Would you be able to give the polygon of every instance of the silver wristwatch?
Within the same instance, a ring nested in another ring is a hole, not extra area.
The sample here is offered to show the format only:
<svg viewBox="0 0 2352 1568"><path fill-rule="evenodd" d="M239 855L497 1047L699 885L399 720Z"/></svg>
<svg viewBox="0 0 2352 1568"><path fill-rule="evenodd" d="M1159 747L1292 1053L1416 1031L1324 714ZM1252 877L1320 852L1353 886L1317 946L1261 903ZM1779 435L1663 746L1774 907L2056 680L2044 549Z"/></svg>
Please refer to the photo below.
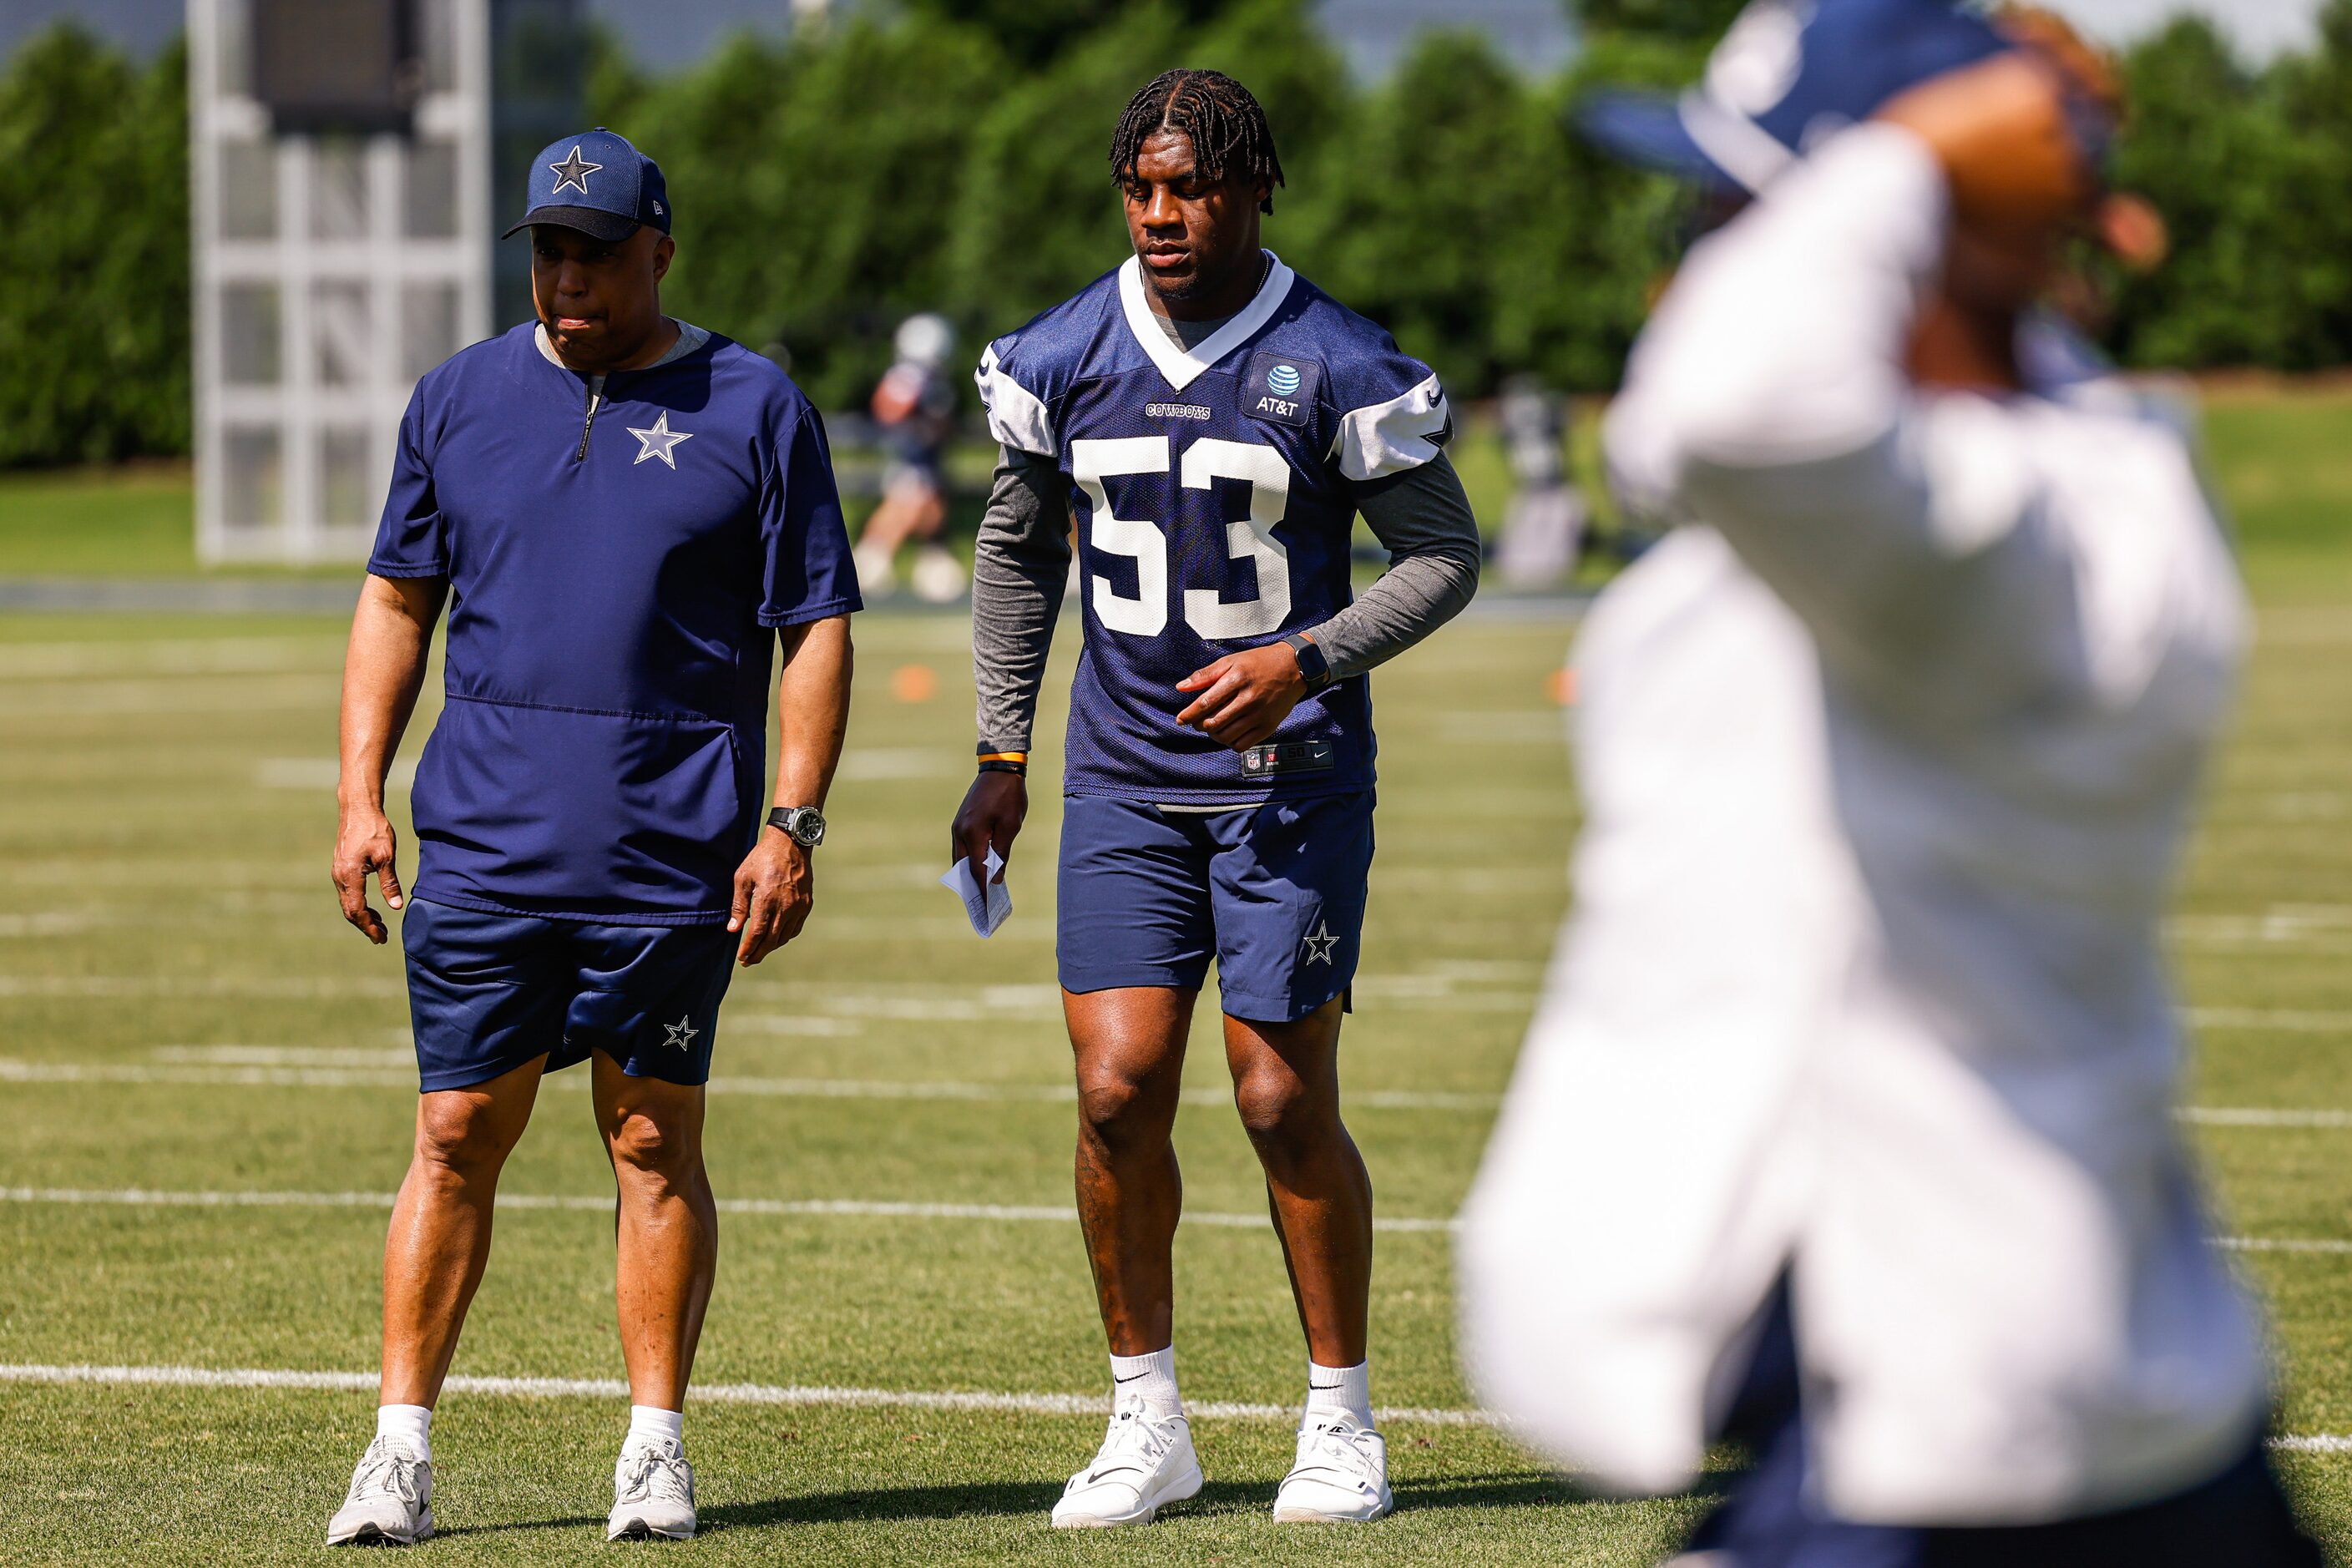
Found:
<svg viewBox="0 0 2352 1568"><path fill-rule="evenodd" d="M826 831L826 820L821 812L814 805L773 808L767 819L767 825L781 830L804 847L813 849L823 843Z"/></svg>

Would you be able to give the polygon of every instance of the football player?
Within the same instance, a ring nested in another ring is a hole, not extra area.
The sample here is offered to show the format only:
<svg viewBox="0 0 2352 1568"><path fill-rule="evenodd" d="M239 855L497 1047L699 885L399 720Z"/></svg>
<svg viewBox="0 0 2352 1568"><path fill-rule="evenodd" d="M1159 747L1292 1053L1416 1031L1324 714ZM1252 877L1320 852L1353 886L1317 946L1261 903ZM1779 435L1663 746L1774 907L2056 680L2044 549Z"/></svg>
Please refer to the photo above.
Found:
<svg viewBox="0 0 2352 1568"><path fill-rule="evenodd" d="M1181 1191L1171 1135L1194 999L1214 959L1237 1108L1261 1160L1310 1356L1306 1417L1274 1510L1278 1521L1372 1521L1393 1507L1368 1386L1370 1184L1339 1114L1336 1051L1358 954L1373 837L1374 746L1367 672L1456 614L1475 591L1479 531L1444 449L1453 426L1433 372L1262 247L1260 226L1284 177L1264 110L1243 85L1217 72L1177 69L1143 87L1120 118L1109 153L1135 255L1076 295L987 348L977 379L1003 458L977 547L973 590L980 771L953 824L953 851L980 875L991 852L1008 858L1027 810L1024 776L1034 708L1076 539L1085 631L1066 741L1057 955L1080 1099L1076 1186L1115 1380L1109 1432L1053 1510L1056 1527L1139 1524L1202 1485L1173 1372L1171 1249ZM1390 570L1351 604L1349 546L1360 512L1391 553Z"/></svg>
<svg viewBox="0 0 2352 1568"><path fill-rule="evenodd" d="M1697 1475L1713 1435L1741 1436L1757 1460L1675 1562L1685 1568L2316 1568L2264 1454L2270 1399L2261 1328L2221 1254L2172 1109L2183 1047L2158 934L2203 769L2224 722L2245 630L2243 591L2175 406L2105 372L2042 307L2079 245L2095 236L2142 266L2158 258L2145 208L2104 186L2120 99L2108 65L2046 16L1986 16L1954 0L1759 0L1691 93L1599 121L1612 145L1753 200L1692 252L1640 339L1604 442L1622 497L1675 527L1601 596L1579 637L1579 770L1589 811L1577 855L1577 911L1464 1222L1465 1342L1474 1382L1521 1434L1609 1492L1674 1493Z"/></svg>

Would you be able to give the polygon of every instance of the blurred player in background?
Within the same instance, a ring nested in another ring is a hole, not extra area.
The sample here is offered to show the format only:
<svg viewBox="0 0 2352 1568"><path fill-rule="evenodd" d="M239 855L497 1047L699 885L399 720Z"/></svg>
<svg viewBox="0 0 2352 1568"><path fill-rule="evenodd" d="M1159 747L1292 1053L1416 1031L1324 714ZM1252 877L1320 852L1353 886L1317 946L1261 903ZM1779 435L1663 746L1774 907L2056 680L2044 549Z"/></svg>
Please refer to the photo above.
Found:
<svg viewBox="0 0 2352 1568"><path fill-rule="evenodd" d="M1074 498L1086 622L1067 733L1057 956L1081 1100L1076 1194L1112 1355L1113 1415L1103 1447L1053 1510L1057 1527L1139 1524L1202 1485L1174 1375L1171 1247L1181 1189L1171 1137L1192 1009L1213 958L1220 972L1225 1052L1242 1119L1261 1160L1309 1352L1306 1416L1274 1510L1276 1521L1371 1521L1393 1506L1370 1401L1367 1329L1372 1236L1370 1179L1339 1115L1336 1048L1359 949L1372 841L1374 747L1366 671L1426 636L1470 600L1479 571L1479 531L1444 450L1451 415L1435 374L1260 247L1260 221L1283 174L1263 110L1242 85L1216 72L1175 70L1148 84L1128 105L1110 151L1136 256L1076 297L989 347L978 376L992 430L1004 448L975 560L973 637L982 770L954 822L952 853L981 874L989 853L1008 856L1026 814L1025 769L1034 709L1069 566ZM1350 535L1359 510L1391 553L1390 570L1351 604Z"/></svg>
<svg viewBox="0 0 2352 1568"><path fill-rule="evenodd" d="M1515 486L1496 551L1496 564L1507 586L1522 591L1549 589L1562 584L1574 570L1587 513L1582 498L1570 479L1567 460L1568 403L1536 377L1521 375L1505 381L1498 399L1500 421Z"/></svg>
<svg viewBox="0 0 2352 1568"><path fill-rule="evenodd" d="M896 590L895 557L909 540L919 543L910 584L918 596L930 603L951 603L965 590L965 573L941 539L948 515L944 458L954 429L956 392L943 370L956 342L951 325L940 315L925 313L908 318L896 333L896 362L877 386L870 404L887 458L881 501L860 532L855 558L863 594L885 597Z"/></svg>
<svg viewBox="0 0 2352 1568"><path fill-rule="evenodd" d="M1532 1438L1613 1490L1654 1494L1686 1486L1727 1425L1751 1442L1759 1460L1686 1559L1716 1568L2315 1565L2263 1456L2269 1395L2260 1326L2218 1252L2171 1110L2181 1043L2158 932L2200 771L2226 711L2246 626L2241 586L2179 428L2032 313L2074 243L2095 233L2152 262L2157 233L2097 183L2116 97L2104 64L2044 18L1990 25L1941 0L1822 0L1749 8L1696 91L1644 121L1621 102L1604 129L1636 152L1756 194L1755 205L1695 249L1641 342L1605 436L1628 502L1682 524L1603 595L1580 639L1580 763L1590 813L1577 858L1578 909L1465 1222L1465 1342L1476 1384Z"/></svg>

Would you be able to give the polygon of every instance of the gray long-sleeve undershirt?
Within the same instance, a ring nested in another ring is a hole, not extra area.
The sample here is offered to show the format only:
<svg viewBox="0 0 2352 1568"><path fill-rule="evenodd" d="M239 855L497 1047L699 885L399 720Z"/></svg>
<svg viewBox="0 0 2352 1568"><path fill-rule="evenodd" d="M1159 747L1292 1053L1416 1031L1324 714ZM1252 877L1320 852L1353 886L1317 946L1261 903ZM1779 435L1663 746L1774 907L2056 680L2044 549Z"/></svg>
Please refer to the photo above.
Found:
<svg viewBox="0 0 2352 1568"><path fill-rule="evenodd" d="M987 750L1027 751L1052 635L1067 583L1071 555L1069 484L1053 458L1006 448L1003 453L976 544L972 584L973 644L978 733ZM1475 595L1482 556L1479 530L1457 474L1442 450L1434 459L1401 473L1353 487L1359 511L1391 556L1390 568L1353 603L1309 632L1323 650L1335 679L1363 673L1413 645L1459 612Z"/></svg>

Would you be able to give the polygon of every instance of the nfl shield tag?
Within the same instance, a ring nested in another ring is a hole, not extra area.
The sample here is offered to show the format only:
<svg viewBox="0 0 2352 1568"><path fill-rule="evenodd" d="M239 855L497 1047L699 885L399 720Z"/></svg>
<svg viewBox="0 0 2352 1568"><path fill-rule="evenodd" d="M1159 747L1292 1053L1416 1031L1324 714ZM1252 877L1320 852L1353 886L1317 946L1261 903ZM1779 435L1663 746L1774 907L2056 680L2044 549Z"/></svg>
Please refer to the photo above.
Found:
<svg viewBox="0 0 2352 1568"><path fill-rule="evenodd" d="M1242 410L1254 416L1303 429L1309 421L1319 386L1320 366L1317 362L1262 350L1248 361L1243 375L1239 400Z"/></svg>

